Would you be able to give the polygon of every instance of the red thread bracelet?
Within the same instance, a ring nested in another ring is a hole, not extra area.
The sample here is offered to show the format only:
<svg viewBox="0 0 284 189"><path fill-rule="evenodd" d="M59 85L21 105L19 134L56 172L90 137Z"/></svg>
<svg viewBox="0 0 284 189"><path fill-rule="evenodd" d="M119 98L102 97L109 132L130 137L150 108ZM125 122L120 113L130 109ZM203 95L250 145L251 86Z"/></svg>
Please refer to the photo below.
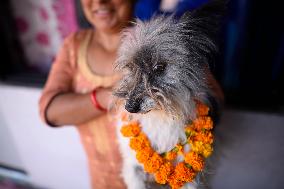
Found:
<svg viewBox="0 0 284 189"><path fill-rule="evenodd" d="M100 111L107 112L107 109L103 108L97 100L96 95L96 90L93 90L92 94L91 92L91 100L93 104L95 107L96 108L100 110Z"/></svg>

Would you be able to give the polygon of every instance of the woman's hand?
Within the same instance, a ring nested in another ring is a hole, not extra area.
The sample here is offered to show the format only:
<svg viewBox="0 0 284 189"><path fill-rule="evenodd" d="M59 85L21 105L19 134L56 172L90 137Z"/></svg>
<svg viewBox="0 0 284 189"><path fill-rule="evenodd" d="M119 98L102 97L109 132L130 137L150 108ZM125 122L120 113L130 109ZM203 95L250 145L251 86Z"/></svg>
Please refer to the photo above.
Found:
<svg viewBox="0 0 284 189"><path fill-rule="evenodd" d="M113 97L112 96L112 89L110 88L99 88L97 89L96 90L96 95L97 101L104 109L108 109L109 108Z"/></svg>

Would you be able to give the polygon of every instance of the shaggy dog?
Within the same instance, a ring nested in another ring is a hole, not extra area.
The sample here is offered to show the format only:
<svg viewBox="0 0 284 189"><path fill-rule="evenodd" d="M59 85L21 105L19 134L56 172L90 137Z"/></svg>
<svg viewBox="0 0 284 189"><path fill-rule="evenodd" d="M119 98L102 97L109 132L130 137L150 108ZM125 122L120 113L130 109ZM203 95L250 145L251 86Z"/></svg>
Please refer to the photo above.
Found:
<svg viewBox="0 0 284 189"><path fill-rule="evenodd" d="M141 125L143 131L151 142L151 146L160 154L169 151L179 142L186 140L184 129L185 124L190 120L195 119L195 100L201 101L209 106L211 116L216 117L219 113L222 93L211 73L210 73L208 64L213 61L217 50L215 39L217 33L220 20L225 6L223 1L218 1L214 0L194 11L185 13L180 20L175 20L172 16L168 17L162 16L154 18L148 22L137 21L135 27L125 32L116 66L124 73L122 80L115 91L115 95L123 100L125 109L130 113L134 120L138 120ZM123 157L123 168L122 172L125 182L130 189L158 188L169 188L169 186L155 184L153 178L143 171L143 167L136 160L134 151L131 150L128 145L128 139L124 138L118 132L120 145ZM183 188L198 188L198 182L184 184Z"/></svg>

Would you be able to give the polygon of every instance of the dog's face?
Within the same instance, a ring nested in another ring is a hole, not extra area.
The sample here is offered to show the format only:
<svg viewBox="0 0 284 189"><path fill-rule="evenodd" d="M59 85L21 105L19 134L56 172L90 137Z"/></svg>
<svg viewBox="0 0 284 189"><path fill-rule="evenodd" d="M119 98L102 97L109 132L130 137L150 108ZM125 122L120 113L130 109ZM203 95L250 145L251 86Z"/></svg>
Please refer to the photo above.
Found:
<svg viewBox="0 0 284 189"><path fill-rule="evenodd" d="M123 78L115 92L115 95L125 100L125 109L131 113L146 113L153 110L162 110L174 117L188 116L192 114L193 100L197 98L201 93L206 93L208 89L206 81L206 71L209 58L217 50L212 38L214 28L217 22L211 20L216 18L219 13L212 10L211 4L208 11L208 5L192 13L187 13L181 20L177 21L170 17L158 17L146 23L138 22L135 27L125 32L125 35L119 53L119 57L117 61L118 68L122 70L124 74ZM208 15L204 14L207 10Z"/></svg>

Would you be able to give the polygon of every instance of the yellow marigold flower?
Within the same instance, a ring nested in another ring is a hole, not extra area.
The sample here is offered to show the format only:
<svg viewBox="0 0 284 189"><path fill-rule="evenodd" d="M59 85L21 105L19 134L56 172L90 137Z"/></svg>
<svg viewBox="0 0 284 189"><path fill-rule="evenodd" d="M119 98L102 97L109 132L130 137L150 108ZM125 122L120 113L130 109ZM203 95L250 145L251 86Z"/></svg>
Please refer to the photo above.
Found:
<svg viewBox="0 0 284 189"><path fill-rule="evenodd" d="M205 158L209 157L212 153L213 152L213 148L210 144L206 144L204 145L204 149L202 153L202 154Z"/></svg>
<svg viewBox="0 0 284 189"><path fill-rule="evenodd" d="M184 185L184 181L181 180L177 178L175 173L174 173L170 175L168 179L168 182L171 187L171 189L179 189Z"/></svg>
<svg viewBox="0 0 284 189"><path fill-rule="evenodd" d="M148 147L144 148L144 149L137 152L136 154L136 158L138 161L139 162L143 164L152 156L154 152L152 148Z"/></svg>
<svg viewBox="0 0 284 189"><path fill-rule="evenodd" d="M133 150L138 151L139 151L147 147L150 147L150 144L145 134L141 134L141 133L136 137L134 137L130 139L130 141L129 145Z"/></svg>
<svg viewBox="0 0 284 189"><path fill-rule="evenodd" d="M169 152L167 152L165 156L165 160L166 159L170 161L174 160L174 158L175 160L177 156L177 152L171 151Z"/></svg>
<svg viewBox="0 0 284 189"><path fill-rule="evenodd" d="M184 164L186 163L181 162L176 165L174 173L175 173L176 178L182 181L187 182L192 182L195 177L195 173L193 169L189 168Z"/></svg>
<svg viewBox="0 0 284 189"><path fill-rule="evenodd" d="M129 123L129 124L122 127L121 130L122 135L126 137L133 137L138 135L139 134L141 130L139 124L136 122L131 122L133 123Z"/></svg>
<svg viewBox="0 0 284 189"><path fill-rule="evenodd" d="M159 154L155 153L154 153L152 157L148 159L149 160L145 162L144 167L145 171L149 173L154 173L160 168L163 163L163 159Z"/></svg>
<svg viewBox="0 0 284 189"><path fill-rule="evenodd" d="M174 149L173 151L178 153L179 154L183 154L183 145L179 144L177 144Z"/></svg>
<svg viewBox="0 0 284 189"><path fill-rule="evenodd" d="M167 182L167 180L170 175L174 169L173 165L169 162L167 162L163 164L155 174L155 179L157 183L162 184L166 184Z"/></svg>
<svg viewBox="0 0 284 189"><path fill-rule="evenodd" d="M208 131L204 132L199 132L194 136L194 140L204 142L202 143L212 144L213 142L213 138L214 138L212 133Z"/></svg>
<svg viewBox="0 0 284 189"><path fill-rule="evenodd" d="M207 117L209 116L203 118L205 119L204 129L209 130L213 129L213 122L211 118L212 117Z"/></svg>
<svg viewBox="0 0 284 189"><path fill-rule="evenodd" d="M192 141L194 142L190 141L191 142L191 146L192 150L193 151L199 154L203 154L202 153L204 149L203 143L200 141Z"/></svg>
<svg viewBox="0 0 284 189"><path fill-rule="evenodd" d="M207 116L203 117L199 117L195 120L193 122L193 126L195 130L200 131L204 129L209 130L213 128L213 122L211 118Z"/></svg>
<svg viewBox="0 0 284 189"><path fill-rule="evenodd" d="M190 138L191 137L195 135L196 133L196 132L191 124L190 126L186 126L185 128L185 132L186 136Z"/></svg>
<svg viewBox="0 0 284 189"><path fill-rule="evenodd" d="M200 116L207 116L209 111L209 107L204 104L200 102L197 102L196 105L197 115Z"/></svg>
<svg viewBox="0 0 284 189"><path fill-rule="evenodd" d="M202 155L206 158L210 156L212 154L213 150L212 146L209 144L204 144L203 142L199 141L194 141L192 142L191 143L192 151Z"/></svg>
<svg viewBox="0 0 284 189"><path fill-rule="evenodd" d="M196 153L194 152L188 152L190 153L186 154L185 158L185 162L191 165L192 168L196 171L201 171L204 167L204 161L202 157Z"/></svg>

